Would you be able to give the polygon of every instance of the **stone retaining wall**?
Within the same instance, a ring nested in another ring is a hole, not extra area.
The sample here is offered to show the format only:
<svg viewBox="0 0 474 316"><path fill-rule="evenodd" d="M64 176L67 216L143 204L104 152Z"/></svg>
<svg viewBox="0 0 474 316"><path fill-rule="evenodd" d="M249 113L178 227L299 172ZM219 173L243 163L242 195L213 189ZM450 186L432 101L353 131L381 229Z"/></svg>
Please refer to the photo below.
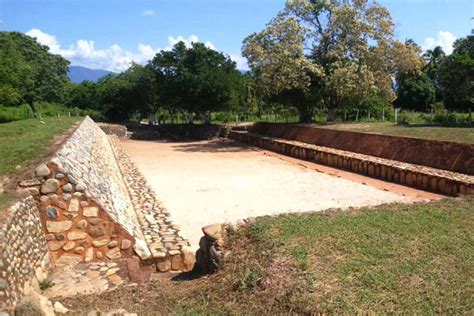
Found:
<svg viewBox="0 0 474 316"><path fill-rule="evenodd" d="M127 136L127 127L123 125L116 124L102 123L97 123L98 126L108 135L115 135L120 138L123 138Z"/></svg>
<svg viewBox="0 0 474 316"><path fill-rule="evenodd" d="M334 130L322 128L318 128L295 124L256 123L248 130L254 133L272 137L295 141L357 153L393 160L466 174L474 176L474 145L412 138Z"/></svg>
<svg viewBox="0 0 474 316"><path fill-rule="evenodd" d="M206 140L221 137L227 137L231 127L224 125L202 124L176 124L154 125L146 125L142 124L140 125L129 125L128 128L132 133L132 138L139 140L147 140L168 139L177 141L190 139L201 140Z"/></svg>
<svg viewBox="0 0 474 316"><path fill-rule="evenodd" d="M31 288L38 288L38 283L44 280L50 267L50 256L41 224L39 212L37 208L36 203L32 197L27 197L2 212L0 224L0 310L7 311L12 311L20 297L24 294Z"/></svg>
<svg viewBox="0 0 474 316"><path fill-rule="evenodd" d="M36 168L34 178L20 182L20 186L30 191L38 202L42 221L54 262L64 256L80 257L81 261L88 262L94 260L115 259L132 255L132 249L143 259L150 257L150 253L119 169L106 134L87 116L62 147L50 160Z"/></svg>
<svg viewBox="0 0 474 316"><path fill-rule="evenodd" d="M301 142L277 138L241 131L232 131L229 136L232 139L253 145L286 155L322 164L341 169L343 169L408 186L452 196L474 194L474 177L458 173L395 161L326 147L318 146Z"/></svg>
<svg viewBox="0 0 474 316"><path fill-rule="evenodd" d="M2 213L0 241L0 306L2 310L13 309L24 289L32 280L44 278L49 264L75 264L82 262L113 260L131 257L136 254L147 263L156 264L159 271L190 271L194 264L194 255L189 250L189 242L180 235L179 228L171 222L170 215L161 205L139 171L122 151L115 135L110 139L88 116L56 153L35 169L31 176L18 183L18 190L28 197Z"/></svg>

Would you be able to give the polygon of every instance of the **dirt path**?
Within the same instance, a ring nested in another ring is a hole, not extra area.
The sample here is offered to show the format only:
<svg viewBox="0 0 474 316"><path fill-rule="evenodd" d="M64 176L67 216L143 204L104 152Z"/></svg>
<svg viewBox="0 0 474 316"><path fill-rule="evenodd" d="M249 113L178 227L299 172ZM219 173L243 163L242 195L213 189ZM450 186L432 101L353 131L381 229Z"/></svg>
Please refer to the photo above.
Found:
<svg viewBox="0 0 474 316"><path fill-rule="evenodd" d="M437 199L436 195L425 193L357 175L293 159L243 146L228 140L219 140L175 143L171 142L125 140L123 145L170 212L174 221L180 226L185 237L189 238L193 246L197 248L199 239L202 235L201 227L208 224L230 222L249 217L294 212L319 211L331 208L343 208L364 206L395 202L409 202L428 199Z"/></svg>

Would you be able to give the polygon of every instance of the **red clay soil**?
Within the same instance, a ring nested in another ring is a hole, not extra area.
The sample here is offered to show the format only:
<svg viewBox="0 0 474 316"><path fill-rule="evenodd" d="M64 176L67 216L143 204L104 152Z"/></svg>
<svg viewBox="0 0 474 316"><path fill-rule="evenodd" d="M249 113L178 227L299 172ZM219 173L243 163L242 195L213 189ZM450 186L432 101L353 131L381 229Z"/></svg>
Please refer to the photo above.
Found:
<svg viewBox="0 0 474 316"><path fill-rule="evenodd" d="M250 130L253 132L273 137L299 141L320 146L328 147L358 153L414 164L420 165L472 175L474 175L474 145L451 142L438 141L394 136L371 134L348 131L333 130L292 124L256 123Z"/></svg>

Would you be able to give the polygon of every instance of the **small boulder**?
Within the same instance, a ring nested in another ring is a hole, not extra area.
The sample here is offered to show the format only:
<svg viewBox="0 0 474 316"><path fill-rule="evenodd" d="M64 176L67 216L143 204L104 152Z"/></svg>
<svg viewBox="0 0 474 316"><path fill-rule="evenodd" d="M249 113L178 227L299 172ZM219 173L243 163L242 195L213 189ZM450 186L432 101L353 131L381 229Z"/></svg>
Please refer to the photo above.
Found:
<svg viewBox="0 0 474 316"><path fill-rule="evenodd" d="M28 316L32 315L45 316L53 316L55 315L53 306L49 300L45 297L35 292L28 295L23 297L17 305L14 314L20 316Z"/></svg>
<svg viewBox="0 0 474 316"><path fill-rule="evenodd" d="M224 238L223 237L223 226L220 224L211 224L213 225L208 225L203 227L202 230L204 234L212 240L216 240Z"/></svg>
<svg viewBox="0 0 474 316"><path fill-rule="evenodd" d="M53 306L54 307L54 311L57 313L61 314L65 314L69 312L69 309L65 307L59 302L55 302Z"/></svg>
<svg viewBox="0 0 474 316"><path fill-rule="evenodd" d="M35 176L38 177L45 177L50 175L51 173L51 172L47 166L46 164L40 164L35 170Z"/></svg>
<svg viewBox="0 0 474 316"><path fill-rule="evenodd" d="M59 181L55 179L48 179L42 184L41 189L41 193L45 194L52 193L56 192L57 189L59 189L60 185Z"/></svg>

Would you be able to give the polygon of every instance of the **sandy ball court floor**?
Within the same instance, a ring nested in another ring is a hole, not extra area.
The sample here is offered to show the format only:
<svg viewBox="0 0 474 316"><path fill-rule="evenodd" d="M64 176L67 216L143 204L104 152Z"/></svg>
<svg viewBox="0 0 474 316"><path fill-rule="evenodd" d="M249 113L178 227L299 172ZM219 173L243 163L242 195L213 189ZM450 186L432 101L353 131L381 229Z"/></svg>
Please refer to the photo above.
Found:
<svg viewBox="0 0 474 316"><path fill-rule="evenodd" d="M209 224L231 222L253 216L271 215L292 212L320 211L330 208L341 208L356 207L396 202L410 202L424 197L405 195L399 190L390 191L379 188L375 185L365 184L346 177L336 176L314 170L289 158L286 159L227 140L219 140L188 142L143 141L125 140L122 144L132 159L138 166L165 206L170 211L173 221L179 225L184 236L189 239L193 247L197 249L199 240L202 235L201 227Z"/></svg>

